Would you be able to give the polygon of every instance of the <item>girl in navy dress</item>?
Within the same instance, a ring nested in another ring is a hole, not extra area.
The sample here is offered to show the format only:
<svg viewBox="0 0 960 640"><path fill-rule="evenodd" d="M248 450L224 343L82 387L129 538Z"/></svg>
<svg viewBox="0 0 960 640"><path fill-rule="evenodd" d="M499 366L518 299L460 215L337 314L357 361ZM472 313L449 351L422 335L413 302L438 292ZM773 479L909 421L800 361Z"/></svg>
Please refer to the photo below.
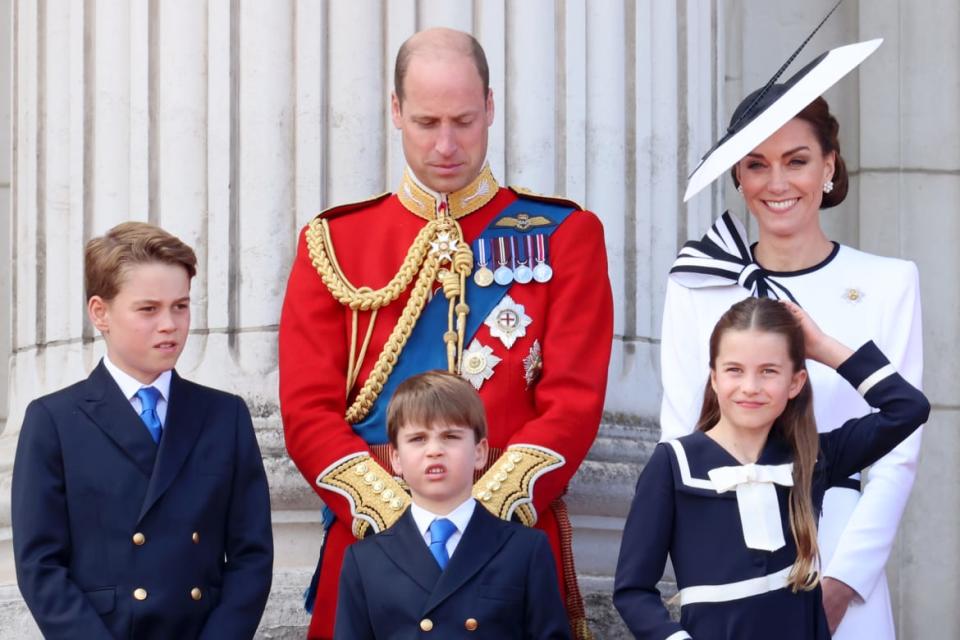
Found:
<svg viewBox="0 0 960 640"><path fill-rule="evenodd" d="M709 640L830 639L821 597L816 524L826 489L883 456L925 422L930 406L923 394L904 380L871 341L855 352L822 332L799 306L763 298L747 298L734 305L720 318L710 338L709 377L696 432L658 445L640 477L625 528L616 575L614 604L636 638L655 640ZM878 412L850 420L835 430L817 435L805 357L837 370ZM672 621L656 587L670 555L678 584L681 615L679 623Z"/></svg>

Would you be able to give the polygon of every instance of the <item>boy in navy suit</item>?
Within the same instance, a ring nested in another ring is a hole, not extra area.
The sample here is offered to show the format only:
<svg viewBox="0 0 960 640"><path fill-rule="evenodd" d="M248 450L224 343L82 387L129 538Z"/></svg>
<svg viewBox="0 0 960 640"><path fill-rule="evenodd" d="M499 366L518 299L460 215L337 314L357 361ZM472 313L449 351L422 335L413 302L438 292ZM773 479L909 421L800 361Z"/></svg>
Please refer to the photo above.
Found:
<svg viewBox="0 0 960 640"><path fill-rule="evenodd" d="M27 408L17 448L12 485L13 542L19 589L45 637L95 639L252 638L259 623L271 584L273 554L268 487L249 412L239 397L185 381L173 370L188 334L190 319L190 281L197 271L194 250L172 235L152 225L131 222L119 225L86 245L84 274L89 318L105 340L107 354L86 380L32 402Z"/></svg>
<svg viewBox="0 0 960 640"><path fill-rule="evenodd" d="M488 453L484 405L469 381L445 372L432 371L409 378L398 386L386 413L392 468L409 486L413 503L393 527L350 546L346 553L340 578L334 637L340 640L355 640L418 637L450 637L570 639L570 630L559 592L552 552L543 532L496 518L471 497L475 473L484 468ZM388 502L392 497L373 480L369 490Z"/></svg>

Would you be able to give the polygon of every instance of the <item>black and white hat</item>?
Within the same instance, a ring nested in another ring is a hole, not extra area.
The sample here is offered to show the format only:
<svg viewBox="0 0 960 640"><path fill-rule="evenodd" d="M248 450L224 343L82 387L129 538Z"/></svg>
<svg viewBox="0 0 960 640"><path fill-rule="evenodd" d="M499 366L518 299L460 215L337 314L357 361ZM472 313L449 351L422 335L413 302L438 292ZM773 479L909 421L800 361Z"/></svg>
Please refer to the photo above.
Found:
<svg viewBox="0 0 960 640"><path fill-rule="evenodd" d="M783 83L775 83L829 16L826 17L763 88L753 92L743 100L734 113L726 133L705 156L690 176L684 198L685 203L730 168L799 113L808 105L872 54L882 42L880 38L839 47L823 53Z"/></svg>

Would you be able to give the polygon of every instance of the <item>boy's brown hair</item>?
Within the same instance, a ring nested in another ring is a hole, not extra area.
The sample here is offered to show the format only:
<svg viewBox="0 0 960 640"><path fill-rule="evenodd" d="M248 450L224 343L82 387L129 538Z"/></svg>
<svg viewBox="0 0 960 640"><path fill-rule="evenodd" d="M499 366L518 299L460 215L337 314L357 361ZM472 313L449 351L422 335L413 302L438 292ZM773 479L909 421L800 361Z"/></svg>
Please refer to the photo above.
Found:
<svg viewBox="0 0 960 640"><path fill-rule="evenodd" d="M86 245L84 260L84 279L86 299L98 296L106 301L112 300L117 294L128 269L133 266L150 263L159 263L182 266L192 279L196 274L197 258L192 248L175 236L156 226L141 222L125 222L111 228L102 236L91 239Z"/></svg>
<svg viewBox="0 0 960 640"><path fill-rule="evenodd" d="M446 371L433 370L410 377L397 387L387 409L387 432L390 445L397 447L399 428L412 424L430 427L442 425L464 426L472 429L477 443L487 436L487 424L484 406L477 392L467 380Z"/></svg>

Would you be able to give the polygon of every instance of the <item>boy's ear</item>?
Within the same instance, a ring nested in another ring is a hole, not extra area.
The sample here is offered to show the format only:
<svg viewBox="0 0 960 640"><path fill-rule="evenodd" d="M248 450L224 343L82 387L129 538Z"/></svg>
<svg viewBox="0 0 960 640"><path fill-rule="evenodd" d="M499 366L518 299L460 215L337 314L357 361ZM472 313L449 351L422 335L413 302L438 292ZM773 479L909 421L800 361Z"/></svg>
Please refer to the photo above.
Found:
<svg viewBox="0 0 960 640"><path fill-rule="evenodd" d="M403 475L399 455L395 446L391 442L388 446L389 457L394 474L394 475L402 477Z"/></svg>
<svg viewBox="0 0 960 640"><path fill-rule="evenodd" d="M476 445L475 450L476 456L475 465L475 469L479 471L485 468L486 466L489 455L489 446L487 438L482 438Z"/></svg>
<svg viewBox="0 0 960 640"><path fill-rule="evenodd" d="M93 326L102 333L105 334L109 332L109 310L108 303L99 296L94 294L88 301L87 309L89 318Z"/></svg>

